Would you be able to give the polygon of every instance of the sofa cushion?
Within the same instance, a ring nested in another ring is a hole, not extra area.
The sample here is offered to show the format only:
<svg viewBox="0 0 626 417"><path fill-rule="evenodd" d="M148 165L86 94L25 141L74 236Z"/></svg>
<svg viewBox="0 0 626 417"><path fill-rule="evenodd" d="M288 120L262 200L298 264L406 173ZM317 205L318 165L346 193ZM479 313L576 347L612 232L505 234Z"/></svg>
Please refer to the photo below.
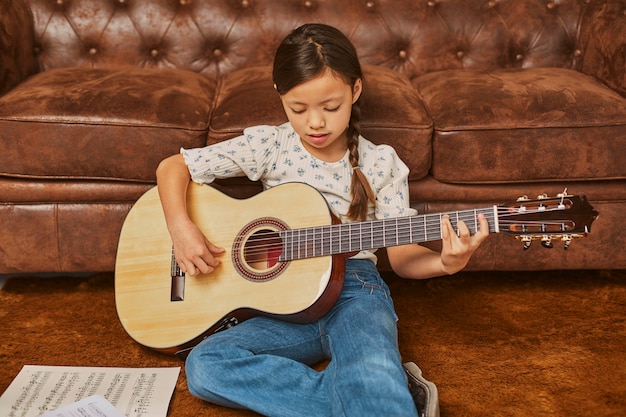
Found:
<svg viewBox="0 0 626 417"><path fill-rule="evenodd" d="M156 168L160 160L177 152L181 146L191 147L205 145L211 106L215 91L215 82L192 72L174 69L117 68L113 69L61 68L39 73L0 98L0 153L3 157L0 175L17 177L97 179L107 179L139 181L154 181Z"/></svg>
<svg viewBox="0 0 626 417"><path fill-rule="evenodd" d="M393 146L411 170L410 179L419 179L426 176L430 167L431 153L432 122L409 80L395 71L382 67L364 66L364 87L361 103L361 124L363 136L376 143L385 143ZM222 77L218 90L210 127L209 142L213 143L240 135L245 127L262 124L277 125L288 121L278 95L273 87L270 67L262 66L235 71Z"/></svg>
<svg viewBox="0 0 626 417"><path fill-rule="evenodd" d="M500 183L530 181L581 180L626 178L626 100L591 77L572 70L553 68L535 68L519 70L499 70L488 72L473 70L453 70L431 73L413 80L434 123L432 175L441 182L454 183Z"/></svg>

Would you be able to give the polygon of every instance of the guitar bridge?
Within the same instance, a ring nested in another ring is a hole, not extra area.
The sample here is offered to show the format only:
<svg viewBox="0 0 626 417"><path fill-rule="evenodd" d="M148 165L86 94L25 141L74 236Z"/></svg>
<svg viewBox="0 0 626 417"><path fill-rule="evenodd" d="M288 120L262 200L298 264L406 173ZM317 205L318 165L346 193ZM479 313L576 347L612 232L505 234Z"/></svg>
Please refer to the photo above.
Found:
<svg viewBox="0 0 626 417"><path fill-rule="evenodd" d="M170 301L174 302L179 301L184 301L185 276L184 272L180 275L176 275L171 277L171 290Z"/></svg>
<svg viewBox="0 0 626 417"><path fill-rule="evenodd" d="M185 278L185 274L180 268L174 257L174 252L172 247L171 264L171 286L170 301L175 302L184 300Z"/></svg>

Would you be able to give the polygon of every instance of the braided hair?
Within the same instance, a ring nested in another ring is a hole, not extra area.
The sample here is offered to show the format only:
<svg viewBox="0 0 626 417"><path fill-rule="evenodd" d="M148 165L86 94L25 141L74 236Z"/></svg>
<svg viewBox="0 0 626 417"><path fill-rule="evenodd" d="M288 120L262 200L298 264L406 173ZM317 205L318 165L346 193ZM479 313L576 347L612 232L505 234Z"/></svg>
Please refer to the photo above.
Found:
<svg viewBox="0 0 626 417"><path fill-rule="evenodd" d="M348 82L353 89L357 80L363 79L362 69L355 48L346 36L340 31L334 27L322 24L305 24L294 30L285 38L276 51L273 69L273 81L279 94L283 95L293 88L320 75L327 68ZM358 148L360 132L360 120L361 114L360 97L352 106L351 116L347 130L349 161L352 167L351 192L352 201L347 214L348 218L355 221L364 221L367 217L369 204L375 204L375 198L373 190L359 166L359 155Z"/></svg>

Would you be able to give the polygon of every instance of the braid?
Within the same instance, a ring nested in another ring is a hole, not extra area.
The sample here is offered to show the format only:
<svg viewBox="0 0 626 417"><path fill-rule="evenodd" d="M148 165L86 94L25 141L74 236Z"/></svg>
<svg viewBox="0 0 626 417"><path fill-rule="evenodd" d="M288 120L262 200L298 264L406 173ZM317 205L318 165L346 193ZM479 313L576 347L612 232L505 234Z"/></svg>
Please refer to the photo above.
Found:
<svg viewBox="0 0 626 417"><path fill-rule="evenodd" d="M360 130L360 119L361 113L359 103L359 99L353 104L350 122L347 132L348 139L349 159L352 169L351 189L352 201L347 214L348 218L355 221L364 221L367 217L368 207L369 203L375 204L375 196L371 187L365 176L359 167L359 156L358 149Z"/></svg>

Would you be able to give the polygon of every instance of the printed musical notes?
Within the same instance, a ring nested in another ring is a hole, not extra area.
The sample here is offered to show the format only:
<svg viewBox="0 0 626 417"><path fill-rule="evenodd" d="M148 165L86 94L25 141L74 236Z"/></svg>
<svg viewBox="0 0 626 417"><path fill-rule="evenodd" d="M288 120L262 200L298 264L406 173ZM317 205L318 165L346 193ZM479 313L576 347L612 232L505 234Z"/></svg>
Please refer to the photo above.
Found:
<svg viewBox="0 0 626 417"><path fill-rule="evenodd" d="M123 368L44 366L25 365L0 398L0 414L9 417L35 417L95 395L101 395L123 415L127 417L166 417L169 404L181 368Z"/></svg>
<svg viewBox="0 0 626 417"><path fill-rule="evenodd" d="M63 407L54 411L47 412L39 417L126 417L121 413L109 402L102 395L94 395Z"/></svg>

